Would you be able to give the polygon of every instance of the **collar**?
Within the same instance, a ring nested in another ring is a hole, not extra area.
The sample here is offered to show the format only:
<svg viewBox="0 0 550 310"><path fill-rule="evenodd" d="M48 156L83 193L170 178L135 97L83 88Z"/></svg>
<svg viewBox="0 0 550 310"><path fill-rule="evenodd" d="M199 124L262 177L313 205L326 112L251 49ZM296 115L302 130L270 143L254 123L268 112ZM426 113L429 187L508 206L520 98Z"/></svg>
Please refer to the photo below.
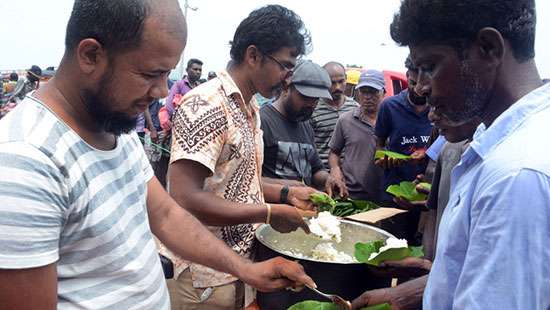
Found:
<svg viewBox="0 0 550 310"><path fill-rule="evenodd" d="M233 97L239 99L237 100L244 103L244 98L240 90L232 78L226 70L221 70L223 71L218 72L217 78L221 85L222 89L227 97ZM245 106L252 106L255 110L258 106L255 94L253 95L250 101Z"/></svg>
<svg viewBox="0 0 550 310"><path fill-rule="evenodd" d="M192 89L193 88L197 86L198 86L198 81L193 84L189 81L188 76L185 76L183 79L183 81L188 87Z"/></svg>
<svg viewBox="0 0 550 310"><path fill-rule="evenodd" d="M474 135L474 139L469 146L484 160L493 149L501 143L514 132L527 122L531 116L549 107L550 107L550 84L546 84L531 92L515 103L497 118L488 129L484 124L479 125Z"/></svg>

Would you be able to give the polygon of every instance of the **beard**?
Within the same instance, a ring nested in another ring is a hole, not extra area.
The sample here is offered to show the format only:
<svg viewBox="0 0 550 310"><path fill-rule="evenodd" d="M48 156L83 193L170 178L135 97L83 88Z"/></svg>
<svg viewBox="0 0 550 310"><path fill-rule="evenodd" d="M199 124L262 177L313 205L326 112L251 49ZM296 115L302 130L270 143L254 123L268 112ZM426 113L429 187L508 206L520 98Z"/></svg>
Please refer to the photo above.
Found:
<svg viewBox="0 0 550 310"><path fill-rule="evenodd" d="M478 75L472 71L471 67L465 61L461 61L460 76L463 82L462 91L465 94L464 107L455 111L452 115L448 115L447 117L453 126L461 126L473 121L473 120L482 116L484 111L485 104L489 97L489 92L483 89L482 84Z"/></svg>
<svg viewBox="0 0 550 310"><path fill-rule="evenodd" d="M133 117L121 112L114 111L109 107L114 106L119 106L113 98L111 89L112 83L112 70L102 77L99 84L99 90L95 92L89 90L85 90L81 93L88 112L91 116L98 127L104 131L113 134L118 137L123 134L127 134L136 128L137 116Z"/></svg>
<svg viewBox="0 0 550 310"><path fill-rule="evenodd" d="M343 92L338 91L336 92L335 92L331 94L332 96L333 101L336 101L341 100L342 96L343 96Z"/></svg>
<svg viewBox="0 0 550 310"><path fill-rule="evenodd" d="M292 107L290 103L286 103L285 102L284 107L286 113L287 119L291 121L292 122L302 122L307 120L310 119L314 111L314 108L303 108L297 111L295 111Z"/></svg>

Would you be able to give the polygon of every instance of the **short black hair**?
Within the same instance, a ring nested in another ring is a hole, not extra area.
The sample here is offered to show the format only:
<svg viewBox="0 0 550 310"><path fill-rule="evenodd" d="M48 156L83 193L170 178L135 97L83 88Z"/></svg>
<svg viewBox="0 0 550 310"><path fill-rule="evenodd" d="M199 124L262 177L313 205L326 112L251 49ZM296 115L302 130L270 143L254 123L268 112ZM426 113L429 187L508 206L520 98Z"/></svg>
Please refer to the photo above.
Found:
<svg viewBox="0 0 550 310"><path fill-rule="evenodd" d="M66 49L71 52L76 48L81 41L87 38L92 38L97 40L109 52L115 53L139 46L141 42L145 20L148 15L150 7L149 0L75 0L72 12L67 27L65 43Z"/></svg>
<svg viewBox="0 0 550 310"><path fill-rule="evenodd" d="M279 5L268 5L254 11L245 19L239 25L231 42L231 49L230 54L233 61L240 63L243 61L245 52L249 46L254 45L263 53L270 54L275 52L284 47L296 48L296 52L294 56L299 56L308 53L311 46L311 37L303 22L299 16L291 10Z"/></svg>
<svg viewBox="0 0 550 310"><path fill-rule="evenodd" d="M187 69L191 67L193 64L197 64L201 66L203 65L203 62L201 60L194 58L192 58L188 61L186 69L187 67Z"/></svg>
<svg viewBox="0 0 550 310"><path fill-rule="evenodd" d="M479 31L485 27L492 27L499 31L504 38L510 42L514 56L519 62L524 62L535 57L535 41L536 19L535 0L403 0L399 11L394 17L390 30L392 38L399 44L403 46L413 46L425 43L450 45L460 52L465 50L475 39Z"/></svg>
<svg viewBox="0 0 550 310"><path fill-rule="evenodd" d="M12 72L9 76L9 80L12 81L18 81L19 79L19 77L17 73L16 72Z"/></svg>

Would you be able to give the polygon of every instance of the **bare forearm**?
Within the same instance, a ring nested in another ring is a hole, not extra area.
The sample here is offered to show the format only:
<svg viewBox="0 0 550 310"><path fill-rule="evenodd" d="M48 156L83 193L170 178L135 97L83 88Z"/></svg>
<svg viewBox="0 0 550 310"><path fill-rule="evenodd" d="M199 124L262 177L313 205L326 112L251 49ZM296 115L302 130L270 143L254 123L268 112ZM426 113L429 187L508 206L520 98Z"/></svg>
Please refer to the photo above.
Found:
<svg viewBox="0 0 550 310"><path fill-rule="evenodd" d="M320 170L313 175L312 181L316 188L324 188L328 178L329 178L329 174L328 172L324 170Z"/></svg>
<svg viewBox="0 0 550 310"><path fill-rule="evenodd" d="M276 179L265 178L262 178L262 186L264 194L264 198L267 202L274 203L280 203L281 197L281 191L284 185L283 181L278 183L273 181Z"/></svg>
<svg viewBox="0 0 550 310"><path fill-rule="evenodd" d="M399 285L391 289L393 298L392 299L392 304L396 304L399 305L399 309L406 310L414 310L419 308L422 304L422 297L427 283L428 275L426 275L419 278L414 279Z"/></svg>
<svg viewBox="0 0 550 310"><path fill-rule="evenodd" d="M157 216L161 218L151 222L157 225L151 225L152 231L162 243L174 253L183 258L212 268L217 270L239 276L238 273L248 261L238 255L208 230L191 214L184 209L180 207L173 201L167 202L174 205L165 209L169 210Z"/></svg>
<svg viewBox="0 0 550 310"><path fill-rule="evenodd" d="M328 163L329 161L329 167L331 171L331 173L333 169L338 170L340 170L340 154L336 153L333 151L332 150L329 154Z"/></svg>
<svg viewBox="0 0 550 310"><path fill-rule="evenodd" d="M146 127L151 131L153 131L155 129L153 123L151 115L148 108L144 112L144 116L146 123Z"/></svg>
<svg viewBox="0 0 550 310"><path fill-rule="evenodd" d="M296 180L278 179L266 177L262 177L262 182L263 186L275 185L275 187L273 187L274 191L274 193L278 191L279 186L277 185L285 186L283 185L292 186L306 186L305 184L301 182ZM265 192L265 187L264 190Z"/></svg>
<svg viewBox="0 0 550 310"><path fill-rule="evenodd" d="M267 215L267 207L263 205L236 203L223 199L210 192L203 191L190 193L176 190L172 188L171 192L177 204L183 207L187 210L203 223L210 226L227 226L250 223L261 223L265 222Z"/></svg>

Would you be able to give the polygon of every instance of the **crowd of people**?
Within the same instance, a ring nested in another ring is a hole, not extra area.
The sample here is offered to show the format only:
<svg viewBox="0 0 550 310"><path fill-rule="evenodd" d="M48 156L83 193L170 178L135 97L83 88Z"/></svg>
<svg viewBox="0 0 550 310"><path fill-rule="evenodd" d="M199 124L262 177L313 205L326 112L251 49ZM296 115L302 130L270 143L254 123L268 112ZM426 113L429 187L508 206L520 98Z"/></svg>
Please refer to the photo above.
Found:
<svg viewBox="0 0 550 310"><path fill-rule="evenodd" d="M0 132L0 308L13 309L254 309L257 291L268 292L315 284L299 263L279 257L264 261L254 261L255 234L258 224L265 223L280 233L309 229L304 217L317 212L309 196L322 191L334 197L368 200L382 206L408 210L405 223L391 233L424 248L424 257L385 262L376 272L388 278L400 278L398 285L366 291L352 302L353 310L388 302L393 309L550 309L549 249L543 245L550 237L550 173L549 146L543 142L550 116L550 87L539 75L534 60L536 14L534 0L403 0L389 28L392 38L411 52L405 60L406 89L388 96L389 83L382 71L370 68L351 79L340 59L322 65L306 59L312 38L300 16L281 5L270 5L254 10L238 25L233 38L227 66L202 78L203 61L193 58L187 62L186 73L178 82L167 79L186 45L187 27L177 0L145 1L76 0L68 23L63 58L51 81L41 85L42 69L33 65L23 78L11 73L2 84ZM412 180L428 200L411 202L388 194L386 187ZM375 157L377 150L397 152L409 158ZM431 190L419 183L431 182Z"/></svg>

